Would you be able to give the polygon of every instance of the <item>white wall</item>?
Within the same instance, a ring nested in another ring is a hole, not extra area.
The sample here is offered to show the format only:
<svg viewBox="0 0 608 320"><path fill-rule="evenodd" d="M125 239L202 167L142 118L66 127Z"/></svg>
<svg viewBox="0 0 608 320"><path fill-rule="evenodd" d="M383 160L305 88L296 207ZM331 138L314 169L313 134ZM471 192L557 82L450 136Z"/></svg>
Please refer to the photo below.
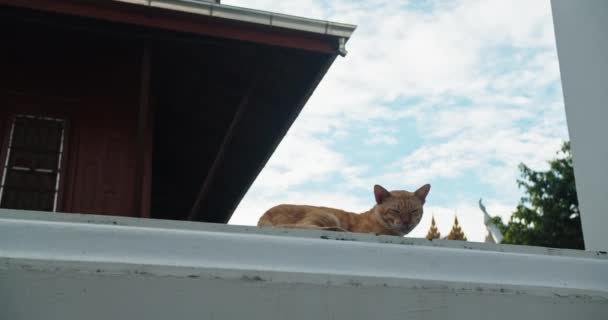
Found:
<svg viewBox="0 0 608 320"><path fill-rule="evenodd" d="M233 319L243 320L270 319L402 320L541 319L562 320L608 319L608 255L582 251L438 240L417 239L311 230L291 230L119 217L35 212L0 209L0 319L91 320L120 319L170 320Z"/></svg>
<svg viewBox="0 0 608 320"><path fill-rule="evenodd" d="M608 0L552 0L552 8L568 125L573 155L575 176L584 234L586 250L608 250L608 39Z"/></svg>

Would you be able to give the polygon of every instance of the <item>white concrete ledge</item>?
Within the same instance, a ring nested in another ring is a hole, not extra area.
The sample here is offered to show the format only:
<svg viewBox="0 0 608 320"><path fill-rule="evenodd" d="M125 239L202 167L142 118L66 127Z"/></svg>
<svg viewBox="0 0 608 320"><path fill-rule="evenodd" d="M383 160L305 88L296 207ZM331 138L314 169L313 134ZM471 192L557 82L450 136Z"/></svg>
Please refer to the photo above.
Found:
<svg viewBox="0 0 608 320"><path fill-rule="evenodd" d="M198 296L215 295L214 304L204 304L225 316L228 312L218 300L225 301L258 311L260 318L279 317L277 309L263 309L284 298L286 304L297 304L298 296L316 293L301 303L319 308L320 297L340 291L360 303L355 309L369 307L388 294L397 301L395 313L403 316L406 309L427 308L418 315L429 320L444 315L446 310L431 308L423 299L444 299L445 304L483 302L501 309L523 304L527 315L554 314L553 319L562 319L567 308L586 315L608 316L608 260L606 253L479 244L449 241L431 242L427 240L300 230L275 230L211 224L63 214L46 214L0 209L0 301L11 301L15 304L7 309L11 315L31 314L25 301L38 299L45 310L52 309L59 319L67 314L50 305L50 297L60 293L78 301L84 298L73 292L75 286L99 294L119 288L138 304L146 301L150 294L160 301L189 309L188 316L201 315L191 310L201 305L185 303ZM349 303L342 298L328 296L336 305L313 311L311 318L340 316ZM254 291L270 300L255 306L249 305ZM185 291L196 296L174 301L176 292ZM149 319L160 319L161 311L141 313ZM151 293L149 289L161 284L167 291ZM350 319L364 319L365 313L349 314ZM471 311L464 308L458 314L471 317ZM289 318L308 319L310 312ZM547 310L546 304L564 306ZM493 319L512 319L510 315ZM42 282L51 287L39 288ZM275 295L286 290L280 299ZM125 284L138 285L124 289Z"/></svg>

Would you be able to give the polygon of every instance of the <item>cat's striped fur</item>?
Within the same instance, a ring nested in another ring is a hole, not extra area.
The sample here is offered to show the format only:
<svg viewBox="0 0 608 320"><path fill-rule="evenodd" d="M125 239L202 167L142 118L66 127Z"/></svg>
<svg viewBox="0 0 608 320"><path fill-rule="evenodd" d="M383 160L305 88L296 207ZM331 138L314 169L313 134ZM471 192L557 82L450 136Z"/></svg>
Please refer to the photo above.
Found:
<svg viewBox="0 0 608 320"><path fill-rule="evenodd" d="M276 206L270 209L259 219L258 226L267 226L291 228L300 228L326 230L381 234L386 235L397 235L402 236L409 233L421 220L423 213L423 205L430 190L430 185L426 184L414 192L402 191L388 191L380 185L374 185L374 193L377 204L366 212L358 214L333 208L302 205L294 205L284 204Z"/></svg>

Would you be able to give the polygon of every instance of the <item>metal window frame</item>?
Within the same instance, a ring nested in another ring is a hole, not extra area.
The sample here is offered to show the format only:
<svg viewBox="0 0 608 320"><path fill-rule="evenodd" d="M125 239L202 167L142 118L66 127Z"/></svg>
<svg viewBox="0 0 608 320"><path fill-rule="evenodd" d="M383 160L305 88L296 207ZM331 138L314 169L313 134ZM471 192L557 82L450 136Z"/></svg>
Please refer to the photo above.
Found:
<svg viewBox="0 0 608 320"><path fill-rule="evenodd" d="M67 119L29 114L17 114L11 117L10 128L4 155L4 160L0 182L0 204L2 201L5 189L6 177L8 172L13 140L15 126L18 118L24 118L58 122L62 124L58 154L55 182L53 201L53 207L51 212L57 212L59 196L61 177L64 169L63 160L64 162L65 142L65 133L67 126ZM10 169L13 170L29 170L26 168L16 166ZM37 172L47 172L43 169L33 169Z"/></svg>

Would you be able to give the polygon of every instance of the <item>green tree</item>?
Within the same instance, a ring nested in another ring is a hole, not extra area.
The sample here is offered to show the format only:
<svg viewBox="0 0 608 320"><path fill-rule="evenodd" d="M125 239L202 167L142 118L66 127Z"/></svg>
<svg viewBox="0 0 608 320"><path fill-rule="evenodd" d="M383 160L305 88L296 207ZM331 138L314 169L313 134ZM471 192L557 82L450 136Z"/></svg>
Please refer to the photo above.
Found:
<svg viewBox="0 0 608 320"><path fill-rule="evenodd" d="M550 169L546 171L535 171L522 163L519 167L521 178L517 182L519 187L524 189L526 195L522 197L508 224L504 224L499 217L491 218L505 236L501 243L561 248L584 249L584 246L572 160L569 142L565 142L558 153L558 157L550 161Z"/></svg>

